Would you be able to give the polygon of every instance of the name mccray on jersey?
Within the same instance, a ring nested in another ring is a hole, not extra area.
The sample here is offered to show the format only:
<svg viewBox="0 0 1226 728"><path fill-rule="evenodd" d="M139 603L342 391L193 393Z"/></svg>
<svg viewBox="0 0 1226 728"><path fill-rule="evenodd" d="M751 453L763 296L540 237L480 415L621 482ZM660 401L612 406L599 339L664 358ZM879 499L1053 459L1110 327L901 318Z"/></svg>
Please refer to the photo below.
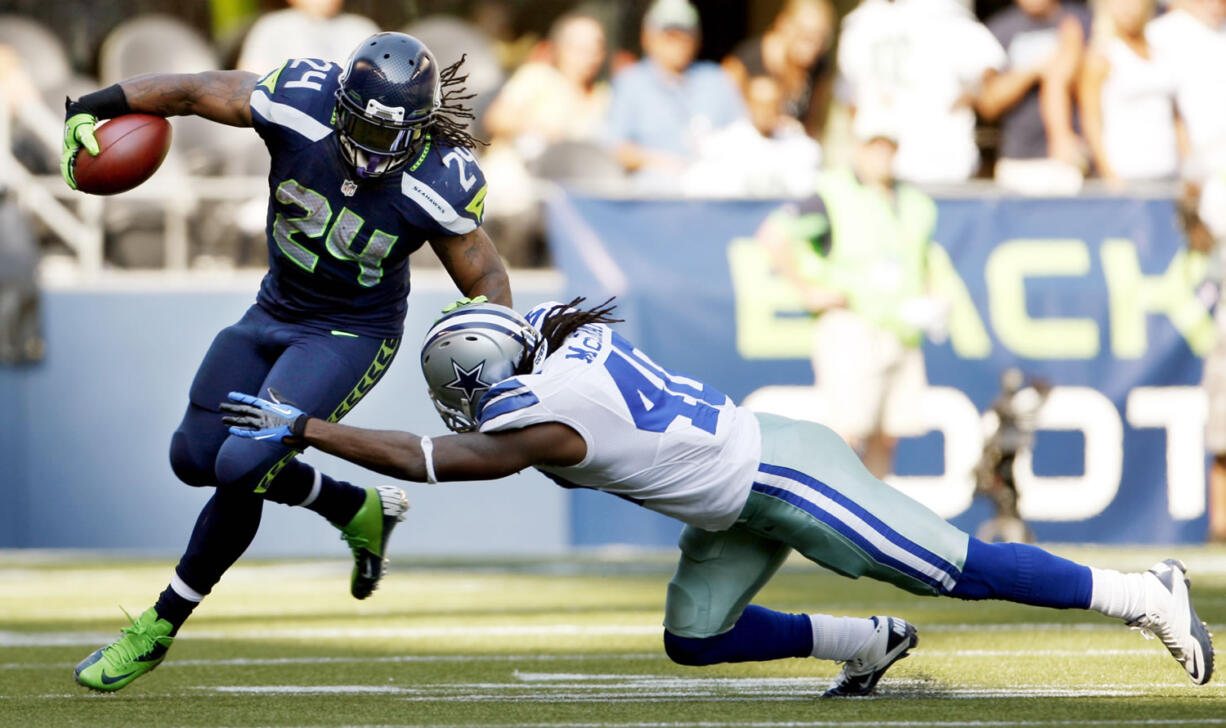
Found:
<svg viewBox="0 0 1226 728"><path fill-rule="evenodd" d="M409 289L409 255L429 240L472 232L481 222L487 185L475 159L468 150L430 141L400 172L361 181L342 157L332 120L341 69L337 64L313 59L293 59L264 77L251 95L252 122L271 155L270 194L267 221L270 268L261 285L257 302L277 317L356 334L390 338L401 336Z"/></svg>
<svg viewBox="0 0 1226 728"><path fill-rule="evenodd" d="M761 432L754 413L734 404L726 395L699 381L665 370L605 324L590 324L577 330L546 358L539 371L509 378L492 386L479 403L477 414L480 432L511 430L546 422L565 423L582 436L588 449L584 461L569 467L537 466L541 471L563 486L601 489L704 530L718 531L731 527L745 505L761 454ZM550 302L536 307L527 314L528 322L538 329L547 310L559 304Z"/></svg>

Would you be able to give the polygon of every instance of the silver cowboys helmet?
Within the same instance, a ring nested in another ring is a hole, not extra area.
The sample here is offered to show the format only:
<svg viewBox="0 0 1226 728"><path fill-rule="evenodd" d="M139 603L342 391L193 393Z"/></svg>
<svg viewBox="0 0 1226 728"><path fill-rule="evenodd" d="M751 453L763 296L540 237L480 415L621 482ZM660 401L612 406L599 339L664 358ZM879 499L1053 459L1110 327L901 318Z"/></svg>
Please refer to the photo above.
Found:
<svg viewBox="0 0 1226 728"><path fill-rule="evenodd" d="M511 309L497 304L484 302L464 304L440 318L426 335L421 354L421 365L431 399L448 428L456 432L472 431L478 427L478 406L486 392L496 384L526 370L521 368L531 355L534 370L545 353L540 334L523 316Z"/></svg>

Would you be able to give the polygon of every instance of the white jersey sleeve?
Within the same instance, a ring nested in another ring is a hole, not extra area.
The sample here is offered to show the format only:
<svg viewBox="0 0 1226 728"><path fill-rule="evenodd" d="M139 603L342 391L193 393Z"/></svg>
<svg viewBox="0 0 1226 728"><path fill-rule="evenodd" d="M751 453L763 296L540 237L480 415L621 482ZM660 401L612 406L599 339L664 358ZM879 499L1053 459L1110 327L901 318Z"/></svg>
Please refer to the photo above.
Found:
<svg viewBox="0 0 1226 728"><path fill-rule="evenodd" d="M705 383L665 370L607 326L591 323L568 337L557 351L551 352L540 371L507 379L492 387L479 405L477 415L482 433L516 429L545 422L559 422L573 428L588 445L585 459L572 467L538 467L562 485L603 490L705 530L721 531L733 525L746 501L762 450L757 417ZM538 327L549 304L527 313L529 322Z"/></svg>

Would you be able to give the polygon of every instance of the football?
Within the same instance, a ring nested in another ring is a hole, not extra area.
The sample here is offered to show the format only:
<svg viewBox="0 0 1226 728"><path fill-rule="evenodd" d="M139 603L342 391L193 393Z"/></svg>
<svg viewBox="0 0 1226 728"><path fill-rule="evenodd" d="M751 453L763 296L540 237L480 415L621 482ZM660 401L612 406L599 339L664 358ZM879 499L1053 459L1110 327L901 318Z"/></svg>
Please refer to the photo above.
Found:
<svg viewBox="0 0 1226 728"><path fill-rule="evenodd" d="M74 174L79 190L95 195L110 195L127 191L147 180L161 165L170 147L172 132L171 126L165 118L148 114L135 113L116 117L98 125L94 131L99 147L99 154L94 156L82 147L74 161Z"/></svg>

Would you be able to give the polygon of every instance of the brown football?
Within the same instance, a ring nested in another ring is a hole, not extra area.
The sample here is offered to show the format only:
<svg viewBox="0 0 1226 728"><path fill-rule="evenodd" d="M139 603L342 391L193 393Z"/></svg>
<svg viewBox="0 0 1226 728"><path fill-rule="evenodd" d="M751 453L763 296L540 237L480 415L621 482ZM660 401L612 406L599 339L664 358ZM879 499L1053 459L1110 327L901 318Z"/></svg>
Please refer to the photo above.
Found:
<svg viewBox="0 0 1226 728"><path fill-rule="evenodd" d="M149 178L160 166L170 148L172 128L165 118L148 114L134 113L117 117L100 124L94 129L100 153L94 156L82 147L74 161L74 175L79 189L84 192L100 195L117 194L134 188Z"/></svg>

